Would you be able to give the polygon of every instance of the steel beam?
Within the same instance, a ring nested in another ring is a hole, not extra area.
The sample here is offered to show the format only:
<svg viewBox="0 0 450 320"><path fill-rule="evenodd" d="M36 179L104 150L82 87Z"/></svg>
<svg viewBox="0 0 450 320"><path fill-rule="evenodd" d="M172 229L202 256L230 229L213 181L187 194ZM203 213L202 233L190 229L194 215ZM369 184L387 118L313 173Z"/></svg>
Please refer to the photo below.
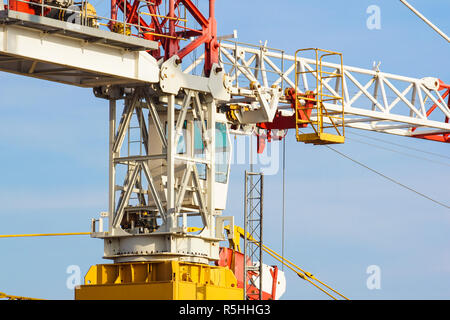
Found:
<svg viewBox="0 0 450 320"><path fill-rule="evenodd" d="M0 17L0 55L5 55L24 62L30 66L25 70L20 69L20 64L0 64L0 70L17 74L84 87L93 87L110 83L157 83L159 79L159 68L155 59L145 51L131 51L126 46L136 46L135 41L140 40L144 41L141 46L143 50L154 48L153 42L121 35L88 27L76 25L48 18L7 11L3 11ZM70 77L66 75L48 74L39 71L46 69L63 68L68 71L87 72L95 78L91 80L85 80L81 74ZM93 42L87 42L81 35L87 32L92 33L101 32L101 36L111 40L105 43ZM56 24L69 30L63 34L46 32L45 24ZM20 25L1 23L7 19L11 19L12 13ZM39 62L39 67L30 73L30 68L35 62Z"/></svg>

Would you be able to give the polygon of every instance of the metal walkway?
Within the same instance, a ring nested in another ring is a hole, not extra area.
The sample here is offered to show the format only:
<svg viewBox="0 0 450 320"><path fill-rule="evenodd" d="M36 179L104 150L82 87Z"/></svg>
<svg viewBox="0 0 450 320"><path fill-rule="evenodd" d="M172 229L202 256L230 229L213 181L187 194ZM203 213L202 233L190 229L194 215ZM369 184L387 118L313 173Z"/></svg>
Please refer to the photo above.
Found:
<svg viewBox="0 0 450 320"><path fill-rule="evenodd" d="M159 68L155 60L145 51L158 49L158 43L151 41L85 26L34 15L8 10L0 11L0 70L26 76L84 87L93 87L110 84L133 83L154 83L159 81Z"/></svg>

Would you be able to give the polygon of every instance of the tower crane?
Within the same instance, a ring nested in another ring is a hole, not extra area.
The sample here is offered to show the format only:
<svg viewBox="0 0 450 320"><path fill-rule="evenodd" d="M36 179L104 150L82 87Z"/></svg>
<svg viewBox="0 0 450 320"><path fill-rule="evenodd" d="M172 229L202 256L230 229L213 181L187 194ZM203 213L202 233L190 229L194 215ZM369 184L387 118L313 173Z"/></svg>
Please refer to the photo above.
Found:
<svg viewBox="0 0 450 320"><path fill-rule="evenodd" d="M263 266L248 272L245 266L254 264L243 256L238 243L240 238L253 239L236 226L233 216L225 216L231 157L231 134L257 136L257 152L262 153L267 142L284 139L288 129L295 130L297 141L317 145L345 143L345 127L446 143L450 142L450 85L437 77L414 78L382 72L377 68L370 70L345 65L342 53L316 48L300 49L291 55L263 44L253 45L218 37L214 0L209 0L206 11L190 0L111 0L110 16L102 18L87 0L0 0L0 71L92 89L95 97L109 100L109 156L108 209L92 222L91 237L104 241L104 258L113 262L90 267L84 283L74 291L77 299L241 299L257 292L266 299L277 299L284 291L283 274L274 267L265 266L273 285L267 293L264 285L248 284L256 277L262 278ZM186 58L203 46L203 53L191 63ZM230 239L230 248L221 248L220 243Z"/></svg>

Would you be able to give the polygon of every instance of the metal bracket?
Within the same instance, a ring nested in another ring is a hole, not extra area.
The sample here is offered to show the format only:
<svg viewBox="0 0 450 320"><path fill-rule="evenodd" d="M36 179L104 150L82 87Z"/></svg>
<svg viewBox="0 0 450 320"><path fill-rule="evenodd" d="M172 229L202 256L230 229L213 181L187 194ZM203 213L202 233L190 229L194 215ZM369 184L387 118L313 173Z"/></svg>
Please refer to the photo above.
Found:
<svg viewBox="0 0 450 320"><path fill-rule="evenodd" d="M226 84L230 83L227 80L227 76L223 68L216 64L213 65L211 74L209 78L184 73L181 68L181 64L179 57L175 55L161 65L160 80L160 87L163 92L177 95L181 88L203 92L211 94L213 98L218 100L227 101L230 99L230 94Z"/></svg>
<svg viewBox="0 0 450 320"><path fill-rule="evenodd" d="M226 240L223 233L225 224L226 221L230 222L229 223L229 228L228 239L233 239L234 237L234 216L218 216L220 217L216 217L216 238L223 239L221 240Z"/></svg>
<svg viewBox="0 0 450 320"><path fill-rule="evenodd" d="M272 122L273 119L277 110L279 100L282 94L280 89L277 85L270 89L270 93L264 93L259 84L253 84L253 89L255 96L259 103L259 108L255 110L247 111L241 111L240 116L240 121L245 124L250 123L268 122Z"/></svg>
<svg viewBox="0 0 450 320"><path fill-rule="evenodd" d="M440 85L439 80L438 78L432 77L424 77L426 78L422 78L423 84L427 89L432 90L438 90Z"/></svg>

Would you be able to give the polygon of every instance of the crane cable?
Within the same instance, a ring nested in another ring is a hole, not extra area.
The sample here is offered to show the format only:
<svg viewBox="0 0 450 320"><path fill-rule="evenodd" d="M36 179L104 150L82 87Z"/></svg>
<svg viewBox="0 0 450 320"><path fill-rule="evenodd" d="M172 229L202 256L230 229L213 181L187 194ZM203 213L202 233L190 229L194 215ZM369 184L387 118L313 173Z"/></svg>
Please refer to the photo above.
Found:
<svg viewBox="0 0 450 320"><path fill-rule="evenodd" d="M283 256L280 255L268 247L262 244L262 249L268 254L281 263L296 273L299 277L315 286L317 288L332 298L336 300L338 299L333 296L325 290L310 280L311 279L316 281L339 295L349 301L349 299L324 283L315 277L315 276L299 267ZM4 235L0 235L0 238L27 237L55 236L64 236L85 235L89 235L89 232L79 232L77 233L57 233L35 234L26 234ZM0 292L0 299L5 298L11 300L42 300L39 299L24 297L10 295ZM248 234L247 238L253 241L251 236ZM259 242L255 243L259 246Z"/></svg>
<svg viewBox="0 0 450 320"><path fill-rule="evenodd" d="M304 270L292 262L268 247L266 245L262 244L262 250L287 267L296 273L299 277L315 286L317 288L335 300L339 300L338 299L322 288L312 281L311 280L316 281L328 289L332 291L348 301L349 299L317 278L312 274ZM260 242L256 241L248 232L246 236L248 240L259 246L261 245ZM235 232L239 233L241 237L245 237L242 228L235 226ZM229 231L229 227L225 225L225 230Z"/></svg>
<svg viewBox="0 0 450 320"><path fill-rule="evenodd" d="M325 290L310 280L312 279L318 282L330 290L336 293L340 296L349 301L349 299L324 283L322 282L313 275L297 266L289 260L285 258L285 198L285 189L286 153L286 139L287 131L283 140L282 165L282 227L282 254L280 255L271 249L264 245L262 245L262 249L268 254L278 261L282 264L282 270L284 270L284 265L296 273L299 277L315 286L317 288L335 300L338 299ZM259 246L259 242L255 244Z"/></svg>
<svg viewBox="0 0 450 320"><path fill-rule="evenodd" d="M384 178L410 191L435 203L448 209L450 209L450 206L449 206L430 197L422 193L403 184L399 182L394 179L389 177L382 173L375 170L360 162L341 152L327 145L323 145L327 148L337 153L343 157L363 167ZM300 130L298 130L302 133L305 133Z"/></svg>
<svg viewBox="0 0 450 320"><path fill-rule="evenodd" d="M427 24L442 37L448 42L450 42L450 38L441 30L430 21L416 9L410 4L405 0L400 0L400 2L401 2L415 14Z"/></svg>
<svg viewBox="0 0 450 320"><path fill-rule="evenodd" d="M90 233L88 232L80 232L76 233L56 233L34 234L24 234L4 235L0 235L0 238L8 238L27 237L33 237L54 236L65 236L86 235L90 235ZM0 292L0 299L17 300L44 300L42 299L34 298L19 296L10 295L2 292Z"/></svg>
<svg viewBox="0 0 450 320"><path fill-rule="evenodd" d="M450 167L450 163L447 163L430 159L425 157L418 156L411 154L392 149L386 147L371 143L352 138L348 137L345 138L355 142L363 144L380 149L385 150L399 154L413 158L428 161L437 164Z"/></svg>
<svg viewBox="0 0 450 320"><path fill-rule="evenodd" d="M323 145L333 151L337 153L343 157L363 167L384 178L408 190L437 204L450 210L450 206L449 206L430 197L401 183L392 178L389 177L380 172L377 171L358 161L335 149L327 145Z"/></svg>
<svg viewBox="0 0 450 320"><path fill-rule="evenodd" d="M287 264L286 262L285 264L286 259L281 260L267 251L263 249L264 251L270 255L275 259L280 262L287 267L297 274L299 277L308 282L320 290L327 295L335 300L337 300L337 298L332 295L309 279L308 278L304 273L300 272Z"/></svg>
<svg viewBox="0 0 450 320"><path fill-rule="evenodd" d="M44 300L42 299L32 298L28 297L18 296L11 295L1 292L0 293L0 299L17 300Z"/></svg>
<svg viewBox="0 0 450 320"><path fill-rule="evenodd" d="M414 151L423 153L442 158L450 159L450 157L446 155L425 150L423 150L409 146L404 145L397 143L396 143L382 139L369 136L365 135L355 132L351 131L347 131L346 133L350 133L352 135L356 135L364 138L373 140L388 144L407 149Z"/></svg>
<svg viewBox="0 0 450 320"><path fill-rule="evenodd" d="M316 281L325 287L330 290L347 300L349 299L317 278L311 273L306 271L299 267L289 260L282 256L277 253L271 249L264 245L262 245L262 249L268 254L281 263L296 273L299 277L315 286L317 288L335 300L339 300L338 299L322 288L310 280ZM255 243L259 246L258 242Z"/></svg>

